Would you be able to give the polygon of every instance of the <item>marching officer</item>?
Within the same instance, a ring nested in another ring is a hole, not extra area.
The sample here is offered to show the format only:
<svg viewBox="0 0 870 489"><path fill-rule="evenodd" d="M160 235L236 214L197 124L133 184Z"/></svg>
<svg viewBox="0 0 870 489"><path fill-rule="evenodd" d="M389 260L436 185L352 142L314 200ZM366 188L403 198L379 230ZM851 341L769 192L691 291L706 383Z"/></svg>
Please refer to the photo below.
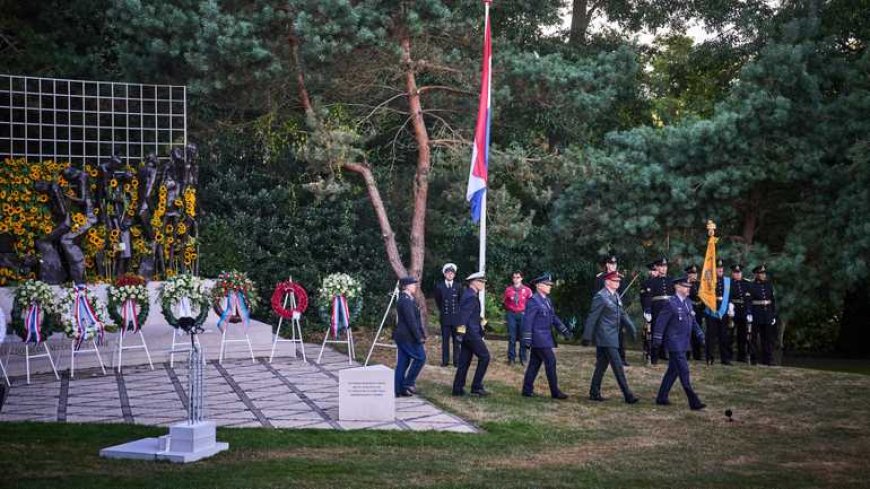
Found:
<svg viewBox="0 0 870 489"><path fill-rule="evenodd" d="M763 264L754 268L755 282L751 288L751 316L746 319L753 324L761 343L761 364L770 366L773 362L773 354L776 337L776 327L777 317L775 300L772 285L768 280L766 266Z"/></svg>
<svg viewBox="0 0 870 489"><path fill-rule="evenodd" d="M551 274L546 273L532 281L536 289L536 293L527 301L523 323L523 346L530 349L529 363L524 376L522 395L528 397L534 397L534 382L539 372L540 366L544 364L552 398L563 400L569 397L559 389L558 385L556 367L556 358L553 352L554 342L551 328L555 327L567 340L571 338L570 331L556 315L551 301L548 297L554 282Z"/></svg>
<svg viewBox="0 0 870 489"><path fill-rule="evenodd" d="M668 263L667 258L662 257L651 263L655 272L653 277L646 280L641 287L641 301L643 309L643 315L646 322L653 326L659 313L673 295L674 289L670 279L667 275L668 269ZM662 348L661 352L653 350L650 353L651 364L657 364L658 358L667 359L667 351Z"/></svg>
<svg viewBox="0 0 870 489"><path fill-rule="evenodd" d="M737 361L742 362L749 362L757 361L751 338L752 332L750 308L751 296L751 282L743 278L741 264L736 264L731 267L731 302L734 306L734 314L732 320L735 326L737 349Z"/></svg>
<svg viewBox="0 0 870 489"><path fill-rule="evenodd" d="M393 339L397 347L397 362L395 372L395 397L405 397L416 394L416 380L426 361L426 353L424 345L426 339L421 320L420 312L414 297L417 286L417 279L411 276L400 278L401 291L397 305L398 322L393 334Z"/></svg>
<svg viewBox="0 0 870 489"><path fill-rule="evenodd" d="M601 260L601 265L605 269L596 275L593 293L596 294L605 287L605 276L613 272L618 272L618 261L616 255L612 253ZM619 340L619 345L618 350L623 366L630 366L626 358L625 340L623 327L619 326L618 334ZM624 293L626 284L621 283L617 293L622 297Z"/></svg>
<svg viewBox="0 0 870 489"><path fill-rule="evenodd" d="M718 344L720 363L726 366L730 366L732 353L731 344L729 313L733 314L733 305L729 309L730 299L730 279L724 276L723 260L719 259L716 264L716 301L717 309L713 311L706 309L705 314L706 326L706 359L708 365L713 365L715 358L714 351Z"/></svg>
<svg viewBox="0 0 870 489"><path fill-rule="evenodd" d="M699 295L700 285L700 281L698 276L699 272L698 266L693 264L684 269L691 286L689 297L692 303L694 313L696 318L703 318L704 305ZM701 360L702 356L702 351L705 345L700 342L696 336L692 336L691 341L691 354L693 359L697 361Z"/></svg>
<svg viewBox="0 0 870 489"><path fill-rule="evenodd" d="M486 373L490 359L490 355L483 338L484 334L481 318L481 308L478 296L479 292L484 289L486 283L484 272L475 272L465 279L469 283L461 299L456 330L460 343L459 355L452 393L455 396L463 396L468 372L474 355L478 358L478 363L472 383L471 394L482 396L490 395L483 387L483 379Z"/></svg>
<svg viewBox="0 0 870 489"><path fill-rule="evenodd" d="M584 328L583 339L581 343L585 346L594 341L596 348L596 364L591 383L589 396L592 401L604 401L600 391L603 376L608 366L612 369L624 397L626 403L633 404L639 400L631 391L626 380L622 364L617 351L618 339L618 332L624 326L634 338L636 332L635 326L625 312L618 291L620 287L622 278L617 271L611 271L604 276L605 285L593 298L591 309Z"/></svg>
<svg viewBox="0 0 870 489"><path fill-rule="evenodd" d="M682 277L673 281L675 289L675 296L668 299L657 316L654 326L653 339L653 345L657 347L662 346L670 352L668 368L663 377L656 399L656 405L669 405L669 392L678 376L692 410L699 410L707 407L700 400L691 385L689 368L685 354L690 348L690 336L697 335L704 343L704 334L697 322L691 303L688 297L691 285L687 277Z"/></svg>
<svg viewBox="0 0 870 489"><path fill-rule="evenodd" d="M441 366L446 367L450 360L450 344L452 338L453 348L453 365L456 366L461 347L457 337L456 328L458 324L459 305L461 296L461 285L454 279L458 268L454 263L447 263L442 268L443 280L439 280L436 284L434 295L439 314L439 319L441 328L442 348L442 355Z"/></svg>

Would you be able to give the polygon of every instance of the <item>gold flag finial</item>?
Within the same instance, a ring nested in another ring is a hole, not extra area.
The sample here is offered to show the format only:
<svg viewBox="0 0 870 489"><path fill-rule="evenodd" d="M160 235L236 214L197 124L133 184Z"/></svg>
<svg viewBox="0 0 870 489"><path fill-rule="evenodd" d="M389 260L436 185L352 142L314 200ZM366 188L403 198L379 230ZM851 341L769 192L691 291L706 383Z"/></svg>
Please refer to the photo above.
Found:
<svg viewBox="0 0 870 489"><path fill-rule="evenodd" d="M713 236L715 235L716 225L714 221L710 219L707 220L706 228L708 232L708 236Z"/></svg>

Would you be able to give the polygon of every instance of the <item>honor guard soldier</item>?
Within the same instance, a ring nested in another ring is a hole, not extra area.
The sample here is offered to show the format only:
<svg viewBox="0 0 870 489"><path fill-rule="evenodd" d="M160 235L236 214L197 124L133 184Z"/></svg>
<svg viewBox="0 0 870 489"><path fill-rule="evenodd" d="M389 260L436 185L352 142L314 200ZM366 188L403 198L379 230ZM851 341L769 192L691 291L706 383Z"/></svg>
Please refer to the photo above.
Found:
<svg viewBox="0 0 870 489"><path fill-rule="evenodd" d="M642 311L646 311L651 310L651 297L648 291L647 287L649 280L658 276L654 262L647 263L648 274L647 278L641 284L639 297ZM643 347L644 361L651 361L652 327L650 321L646 319L648 315L644 314Z"/></svg>
<svg viewBox="0 0 870 489"><path fill-rule="evenodd" d="M685 354L690 348L690 337L694 334L704 341L704 334L697 322L691 303L688 297L691 286L687 276L674 280L675 296L668 299L657 316L654 326L653 341L654 347L662 346L670 352L668 368L663 377L656 399L656 405L670 405L669 394L675 380L679 377L691 409L697 411L707 406L701 402L691 385L689 368Z"/></svg>
<svg viewBox="0 0 870 489"><path fill-rule="evenodd" d="M674 291L671 279L667 276L668 268L668 262L666 258L662 257L651 263L655 269L655 276L648 279L641 285L641 300L643 308L643 313L645 321L651 325L654 325L658 314L673 295ZM663 349L660 351L651 350L650 359L652 364L656 364L658 358L667 359L667 351Z"/></svg>
<svg viewBox="0 0 870 489"><path fill-rule="evenodd" d="M439 319L441 328L442 350L441 366L446 367L450 360L450 344L452 338L453 350L453 365L456 366L461 347L456 334L456 328L458 324L459 306L461 295L461 284L454 279L458 268L454 263L447 263L442 268L443 280L439 280L436 284L434 295L439 312Z"/></svg>
<svg viewBox="0 0 870 489"><path fill-rule="evenodd" d="M596 275L593 293L596 294L605 287L605 281L604 276L612 272L618 272L618 261L616 256L612 253L600 261L605 270ZM626 358L624 330L620 327L618 332L619 338L619 355L624 366L630 366ZM625 290L625 284L621 284L617 292L622 297Z"/></svg>
<svg viewBox="0 0 870 489"><path fill-rule="evenodd" d="M569 397L559 389L558 385L556 367L556 359L553 349L555 345L551 328L555 327L566 339L570 339L570 331L556 315L551 301L548 297L554 282L551 274L547 273L533 280L532 284L537 292L527 301L523 323L523 346L530 349L529 363L524 376L522 395L528 397L533 397L534 382L539 372L540 366L544 364L552 398L563 400Z"/></svg>
<svg viewBox="0 0 870 489"><path fill-rule="evenodd" d="M756 361L755 355L755 351L752 345L752 328L749 319L752 317L750 313L751 289L752 283L742 277L742 265L736 264L731 267L731 302L734 306L734 313L732 319L735 327L737 347L737 361L750 363Z"/></svg>
<svg viewBox="0 0 870 489"><path fill-rule="evenodd" d="M463 396L468 372L474 355L478 358L478 363L472 383L471 394L482 396L489 395L483 385L483 379L486 373L490 359L490 355L483 338L484 332L481 317L481 307L478 293L484 289L486 280L483 272L475 272L467 277L468 286L462 296L460 303L458 322L456 329L461 346L453 386L452 395L457 396Z"/></svg>
<svg viewBox="0 0 870 489"><path fill-rule="evenodd" d="M731 365L732 350L731 350L730 319L729 315L733 313L733 308L730 304L730 296L731 292L730 279L724 276L724 267L723 262L720 258L716 264L716 303L717 309L713 311L706 309L705 314L706 326L706 354L707 364L712 365L715 359L715 349L719 350L720 363L727 366Z"/></svg>
<svg viewBox="0 0 870 489"><path fill-rule="evenodd" d="M777 314L773 289L771 284L768 280L766 267L763 263L752 270L755 275L755 281L751 289L751 318L746 318L753 324L761 344L761 364L766 365L772 365L774 346L777 338L776 331Z"/></svg>
<svg viewBox="0 0 870 489"><path fill-rule="evenodd" d="M705 306L699 295L700 286L699 273L699 267L693 264L684 269L691 286L689 297L692 303L693 310L696 318L702 318ZM705 345L699 341L697 337L693 335L691 339L691 355L694 360L698 361L702 359L702 352L705 348Z"/></svg>
<svg viewBox="0 0 870 489"><path fill-rule="evenodd" d="M611 367L626 403L633 404L639 400L631 391L626 380L621 359L617 351L618 341L618 331L625 327L634 339L637 330L625 311L618 291L620 287L622 278L617 271L611 271L604 276L605 285L593 298L590 313L585 323L582 342L584 346L594 341L596 348L596 362L589 393L590 400L597 401L605 401L601 394L601 384L606 368Z"/></svg>

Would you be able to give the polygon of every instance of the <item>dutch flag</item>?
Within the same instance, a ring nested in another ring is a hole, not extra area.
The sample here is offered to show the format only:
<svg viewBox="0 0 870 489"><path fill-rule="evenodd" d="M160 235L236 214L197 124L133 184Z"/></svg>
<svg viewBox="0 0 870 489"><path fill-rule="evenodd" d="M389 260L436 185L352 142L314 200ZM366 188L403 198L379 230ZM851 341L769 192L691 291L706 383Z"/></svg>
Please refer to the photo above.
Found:
<svg viewBox="0 0 870 489"><path fill-rule="evenodd" d="M485 32L482 64L481 85L478 113L466 196L471 205L472 220L476 223L481 219L483 197L486 191L488 178L488 159L489 153L491 110L490 104L491 90L491 41L490 22L487 7L485 22Z"/></svg>

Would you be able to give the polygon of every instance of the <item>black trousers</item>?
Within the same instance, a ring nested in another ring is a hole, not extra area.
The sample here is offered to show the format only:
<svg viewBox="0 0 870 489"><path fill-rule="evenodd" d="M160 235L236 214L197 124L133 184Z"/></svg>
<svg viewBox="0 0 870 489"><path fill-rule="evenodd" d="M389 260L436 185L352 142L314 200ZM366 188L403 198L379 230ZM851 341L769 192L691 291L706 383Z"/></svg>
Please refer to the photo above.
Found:
<svg viewBox="0 0 870 489"><path fill-rule="evenodd" d="M736 335L737 353L737 361L742 362L749 360L749 355L752 350L747 334L748 334L748 326L746 320L735 317L733 320L735 326L734 330Z"/></svg>
<svg viewBox="0 0 870 489"><path fill-rule="evenodd" d="M442 325L441 326L442 352L442 366L446 366L450 361L450 344L452 338L453 350L453 365L456 367L461 347L456 335L456 327L452 325Z"/></svg>
<svg viewBox="0 0 870 489"><path fill-rule="evenodd" d="M550 389L551 396L555 397L561 392L558 386L558 382L556 368L556 358L552 348L531 348L529 362L524 377L522 392L527 395L532 394L534 390L534 383L542 363L545 367L545 370Z"/></svg>
<svg viewBox="0 0 870 489"><path fill-rule="evenodd" d="M486 373L490 359L490 355L487 347L483 339L479 337L466 335L463 340L461 345L457 367L453 385L453 394L459 394L463 393L467 378L467 374L471 364L473 355L479 359L471 387L472 391L483 389L483 379Z"/></svg>
<svg viewBox="0 0 870 489"><path fill-rule="evenodd" d="M718 347L720 361L723 363L730 362L732 357L732 352L730 332L727 318L714 318L707 315L705 319L707 324L706 341L706 357L710 362L716 358L715 351Z"/></svg>

